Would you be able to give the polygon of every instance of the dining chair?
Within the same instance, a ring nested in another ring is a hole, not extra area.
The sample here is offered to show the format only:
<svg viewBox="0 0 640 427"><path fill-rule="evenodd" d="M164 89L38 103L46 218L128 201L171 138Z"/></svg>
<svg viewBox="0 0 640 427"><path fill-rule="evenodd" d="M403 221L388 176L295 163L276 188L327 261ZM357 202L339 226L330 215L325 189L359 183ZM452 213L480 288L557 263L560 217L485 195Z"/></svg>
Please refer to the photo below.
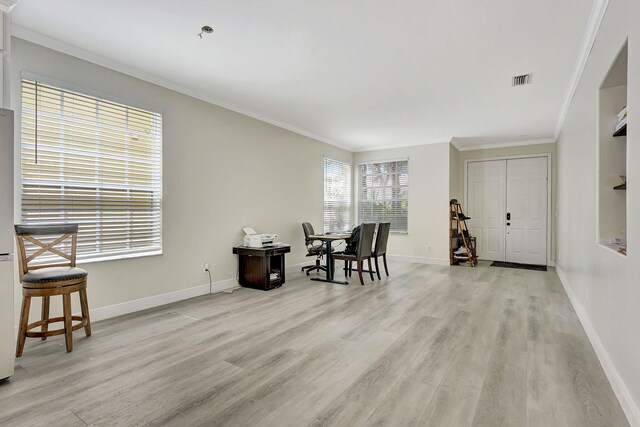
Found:
<svg viewBox="0 0 640 427"><path fill-rule="evenodd" d="M16 357L20 357L23 352L26 339L35 337L44 340L51 336L65 334L66 352L71 352L73 348L72 331L84 328L87 337L91 335L91 329L86 289L88 272L76 266L76 256L78 224L58 224L56 225L14 225L19 258L19 272L23 296L16 350ZM41 320L29 324L29 314L32 297L42 297ZM50 298L61 294L63 302L63 316L50 318L49 314L50 308ZM82 316L71 315L71 295L76 291L79 295ZM63 322L63 329L49 330L49 324ZM39 326L41 331L32 331Z"/></svg>
<svg viewBox="0 0 640 427"><path fill-rule="evenodd" d="M376 223L363 223L360 227L360 234L357 249L355 254L350 254L342 252L334 253L333 256L333 260L343 260L345 263L345 276L348 271L350 262L355 262L357 269L361 285L364 285L364 280L362 275L364 259L368 261L368 271L373 282L374 279L371 262L372 252L372 246Z"/></svg>
<svg viewBox="0 0 640 427"><path fill-rule="evenodd" d="M374 248L372 252L372 256L374 260L375 264L375 268L378 279L381 280L380 269L378 263L378 258L382 256L385 270L386 276L389 276L386 257L388 238L391 224L389 221L384 223L379 223Z"/></svg>

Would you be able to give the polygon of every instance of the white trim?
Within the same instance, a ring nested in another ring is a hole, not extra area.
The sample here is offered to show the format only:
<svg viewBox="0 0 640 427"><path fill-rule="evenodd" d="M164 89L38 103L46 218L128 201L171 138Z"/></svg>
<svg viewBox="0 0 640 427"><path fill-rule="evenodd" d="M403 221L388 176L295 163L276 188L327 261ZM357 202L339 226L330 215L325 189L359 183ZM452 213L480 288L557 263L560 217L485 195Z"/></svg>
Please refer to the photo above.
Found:
<svg viewBox="0 0 640 427"><path fill-rule="evenodd" d="M287 265L286 265L285 269L285 273L288 274L290 273L301 272L300 269L305 266L315 265L315 261L311 262L312 261L305 261L303 262L295 264ZM320 264L323 265L325 264Z"/></svg>
<svg viewBox="0 0 640 427"><path fill-rule="evenodd" d="M591 343L607 377L629 422L632 427L640 427L640 408L634 399L620 374L613 363L606 349L592 325L588 315L584 308L579 302L572 290L562 268L556 266L556 272L573 307Z"/></svg>
<svg viewBox="0 0 640 427"><path fill-rule="evenodd" d="M409 157L401 157L399 158L386 159L382 159L366 160L360 161L356 164L357 166L364 165L379 163L399 162L400 161L409 161Z"/></svg>
<svg viewBox="0 0 640 427"><path fill-rule="evenodd" d="M353 152L353 148L330 140L287 123L269 117L257 112L244 108L217 96L188 88L180 84L124 64L41 34L12 23L11 30L11 35L18 38L52 49L77 58L136 78L154 84L235 112L281 128L315 140L329 144L348 151Z"/></svg>
<svg viewBox="0 0 640 427"><path fill-rule="evenodd" d="M450 260L441 258L434 258L415 256L398 255L388 254L389 261L390 260L408 262L418 263L423 264L435 265L450 266Z"/></svg>
<svg viewBox="0 0 640 427"><path fill-rule="evenodd" d="M145 257L158 256L163 255L163 250L155 250L157 251L134 252L129 252L122 254L117 255L99 256L95 256L88 258L77 258L77 264L81 265L86 264L109 261L115 261L125 259L140 258Z"/></svg>
<svg viewBox="0 0 640 427"><path fill-rule="evenodd" d="M464 187L463 194L465 204L468 199L468 182L468 163L476 162L500 160L520 159L542 157L547 157L547 257L547 266L550 266L552 262L551 256L552 248L552 235L551 231L552 225L552 194L553 190L552 171L552 153L539 153L541 154L518 155L486 158L472 159L464 159L463 182Z"/></svg>
<svg viewBox="0 0 640 427"><path fill-rule="evenodd" d="M490 143L466 147L459 145L461 144L454 137L451 142L454 146L454 147L460 151L469 151L489 149L500 148L514 147L530 145L534 145L556 143L556 138L545 138L528 140L518 141L499 143Z"/></svg>
<svg viewBox="0 0 640 427"><path fill-rule="evenodd" d="M391 145L369 146L359 147L355 148L351 148L350 152L351 151L355 153L360 152L366 152L384 150L388 150L400 148L417 147L428 145L446 144L451 141L437 141L435 142L424 142L408 143L401 145Z"/></svg>
<svg viewBox="0 0 640 427"><path fill-rule="evenodd" d="M15 6L17 4L18 0L0 0L0 12L4 12L5 13L10 14L12 10Z"/></svg>
<svg viewBox="0 0 640 427"><path fill-rule="evenodd" d="M595 42L598 31L608 6L609 0L595 0L589 18L586 29L575 64L565 95L558 118L554 135L554 139L557 140L562 130L567 113L574 95L587 63L591 51Z"/></svg>
<svg viewBox="0 0 640 427"><path fill-rule="evenodd" d="M98 321L148 309L208 294L210 293L210 284L203 285L148 297L126 302L90 310L91 320ZM214 282L211 288L212 293L218 293L239 287L235 278Z"/></svg>
<svg viewBox="0 0 640 427"><path fill-rule="evenodd" d="M91 320L96 321L103 320L123 315L148 309L180 301L200 296L209 294L210 292L214 294L228 291L241 287L235 278L214 282L211 287L207 284L143 298L90 310ZM303 262L286 266L286 273L293 273L308 263Z"/></svg>

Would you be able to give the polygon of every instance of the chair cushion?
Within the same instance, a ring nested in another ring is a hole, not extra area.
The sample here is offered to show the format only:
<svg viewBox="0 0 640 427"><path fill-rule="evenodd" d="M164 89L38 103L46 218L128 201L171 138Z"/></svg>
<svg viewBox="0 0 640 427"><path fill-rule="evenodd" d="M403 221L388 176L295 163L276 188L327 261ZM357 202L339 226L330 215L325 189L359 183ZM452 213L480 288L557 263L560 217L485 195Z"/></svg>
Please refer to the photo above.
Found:
<svg viewBox="0 0 640 427"><path fill-rule="evenodd" d="M308 253L313 254L320 252L324 252L324 246L322 245L316 245L306 248L308 249Z"/></svg>
<svg viewBox="0 0 640 427"><path fill-rule="evenodd" d="M83 278L87 276L88 272L82 268L72 267L49 267L31 271L27 273L22 277L21 281L27 283L41 283L63 281Z"/></svg>
<svg viewBox="0 0 640 427"><path fill-rule="evenodd" d="M323 245L319 245L315 246L307 247L308 251L307 257L308 256L312 256L321 255L326 253L326 247ZM332 252L336 251L335 250L335 248L331 248Z"/></svg>

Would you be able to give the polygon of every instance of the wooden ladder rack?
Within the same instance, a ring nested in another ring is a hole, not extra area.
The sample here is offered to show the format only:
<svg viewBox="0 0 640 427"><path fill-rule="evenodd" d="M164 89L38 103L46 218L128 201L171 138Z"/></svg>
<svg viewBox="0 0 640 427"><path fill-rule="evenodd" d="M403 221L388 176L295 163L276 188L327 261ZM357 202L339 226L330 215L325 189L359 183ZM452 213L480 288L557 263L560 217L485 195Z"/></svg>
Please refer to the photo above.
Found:
<svg viewBox="0 0 640 427"><path fill-rule="evenodd" d="M477 264L477 259L475 238L470 235L466 222L467 217L464 216L460 203L454 198L450 203L450 265L462 265L462 263L468 263L468 266L473 267ZM462 246L466 251L456 253Z"/></svg>

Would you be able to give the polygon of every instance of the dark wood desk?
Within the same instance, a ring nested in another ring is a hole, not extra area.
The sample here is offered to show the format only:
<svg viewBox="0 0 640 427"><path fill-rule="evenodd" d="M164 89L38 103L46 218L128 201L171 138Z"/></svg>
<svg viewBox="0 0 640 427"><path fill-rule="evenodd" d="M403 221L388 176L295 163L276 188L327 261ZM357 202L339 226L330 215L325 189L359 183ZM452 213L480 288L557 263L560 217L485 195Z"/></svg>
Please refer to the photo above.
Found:
<svg viewBox="0 0 640 427"><path fill-rule="evenodd" d="M238 279L241 286L246 287L263 290L268 290L282 286L285 282L285 254L291 251L289 245L279 245L267 247L257 248L242 246L233 247L233 253L238 255L239 269L239 275ZM271 274L278 274L272 278Z"/></svg>
<svg viewBox="0 0 640 427"><path fill-rule="evenodd" d="M349 234L324 234L322 235L310 235L308 239L315 240L319 240L324 242L326 246L326 279L318 278L312 278L309 280L326 282L346 285L349 283L346 281L338 281L334 280L334 270L333 265L332 250L331 246L333 241L346 240L352 236Z"/></svg>

